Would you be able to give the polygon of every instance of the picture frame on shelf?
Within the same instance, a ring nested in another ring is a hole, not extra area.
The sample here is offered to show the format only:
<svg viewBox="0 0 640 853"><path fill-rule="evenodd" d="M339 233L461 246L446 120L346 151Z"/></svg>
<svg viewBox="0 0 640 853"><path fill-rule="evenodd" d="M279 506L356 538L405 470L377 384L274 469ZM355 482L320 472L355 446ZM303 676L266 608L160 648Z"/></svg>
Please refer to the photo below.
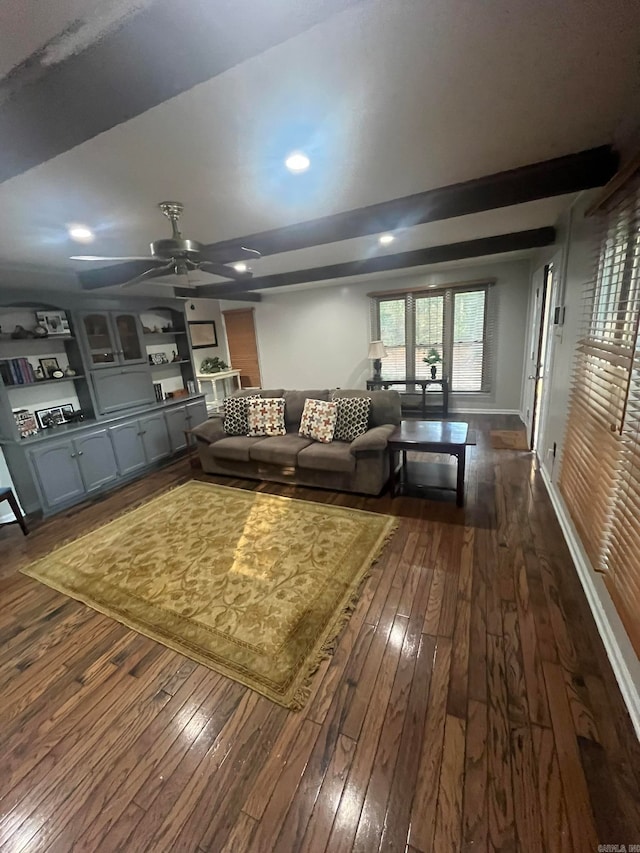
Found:
<svg viewBox="0 0 640 853"><path fill-rule="evenodd" d="M149 354L149 360L152 365L157 365L168 364L169 360L165 352L158 352Z"/></svg>
<svg viewBox="0 0 640 853"><path fill-rule="evenodd" d="M65 311L35 311L37 323L47 329L49 336L59 336L63 335L67 336L71 334L69 322Z"/></svg>
<svg viewBox="0 0 640 853"><path fill-rule="evenodd" d="M23 438L38 434L39 428L33 413L26 409L20 409L18 410L13 410L13 416L21 438Z"/></svg>
<svg viewBox="0 0 640 853"><path fill-rule="evenodd" d="M36 419L41 430L42 429L48 429L51 427L59 426L67 422L65 416L62 406L52 406L48 409L36 409ZM69 404L65 404L65 408L68 408ZM71 406L71 411L73 411L73 406Z"/></svg>
<svg viewBox="0 0 640 853"><path fill-rule="evenodd" d="M191 321L188 323L192 348L194 349L218 346L215 321Z"/></svg>
<svg viewBox="0 0 640 853"><path fill-rule="evenodd" d="M48 357L39 359L39 364L42 370L45 379L51 379L54 371L61 371L56 357Z"/></svg>

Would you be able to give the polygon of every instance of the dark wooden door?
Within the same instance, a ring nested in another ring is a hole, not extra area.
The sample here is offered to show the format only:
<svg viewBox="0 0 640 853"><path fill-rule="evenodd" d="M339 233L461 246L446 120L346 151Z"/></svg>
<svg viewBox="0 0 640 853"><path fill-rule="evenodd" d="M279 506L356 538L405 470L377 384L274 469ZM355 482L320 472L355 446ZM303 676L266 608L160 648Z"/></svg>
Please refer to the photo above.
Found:
<svg viewBox="0 0 640 853"><path fill-rule="evenodd" d="M224 317L231 364L234 369L240 370L240 378L242 387L261 387L261 379L254 319L254 308L230 310L222 312Z"/></svg>

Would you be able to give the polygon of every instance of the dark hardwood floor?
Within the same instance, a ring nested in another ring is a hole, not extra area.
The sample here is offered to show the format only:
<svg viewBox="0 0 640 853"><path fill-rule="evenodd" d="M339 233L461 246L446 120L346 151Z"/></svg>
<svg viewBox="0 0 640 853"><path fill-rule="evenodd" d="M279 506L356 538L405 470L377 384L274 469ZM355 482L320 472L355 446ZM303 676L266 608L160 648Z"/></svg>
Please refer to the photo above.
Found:
<svg viewBox="0 0 640 853"><path fill-rule="evenodd" d="M124 510L194 475L184 459L101 500L37 524L26 540L15 525L0 529L0 851L71 851L290 852L297 851L417 853L461 851L594 852L599 844L640 844L640 749L545 490L530 454L491 449L487 430L517 427L515 418L479 416L469 420L479 443L469 454L466 507L412 498L373 498L220 479L226 484L395 514L402 520L398 531L373 570L332 657L320 666L306 710L291 712L18 573L20 567L64 541L87 532Z"/></svg>

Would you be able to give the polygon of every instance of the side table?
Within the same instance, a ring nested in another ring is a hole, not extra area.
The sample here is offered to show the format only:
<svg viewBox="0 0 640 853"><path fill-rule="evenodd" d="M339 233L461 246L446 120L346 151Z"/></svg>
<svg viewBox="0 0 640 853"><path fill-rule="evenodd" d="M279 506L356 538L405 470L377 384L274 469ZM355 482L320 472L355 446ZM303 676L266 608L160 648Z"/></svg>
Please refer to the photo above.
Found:
<svg viewBox="0 0 640 853"><path fill-rule="evenodd" d="M390 470L390 490L392 499L396 494L397 466L396 455L399 451L402 455L399 490L408 490L408 486L413 485L417 488L452 490L456 492L456 502L459 507L464 506L464 486L468 424L460 422L413 420L406 420L401 422L388 439L388 447ZM451 466L438 463L407 463L407 454L409 450L418 452L443 453L456 456L457 468L455 478L452 474Z"/></svg>

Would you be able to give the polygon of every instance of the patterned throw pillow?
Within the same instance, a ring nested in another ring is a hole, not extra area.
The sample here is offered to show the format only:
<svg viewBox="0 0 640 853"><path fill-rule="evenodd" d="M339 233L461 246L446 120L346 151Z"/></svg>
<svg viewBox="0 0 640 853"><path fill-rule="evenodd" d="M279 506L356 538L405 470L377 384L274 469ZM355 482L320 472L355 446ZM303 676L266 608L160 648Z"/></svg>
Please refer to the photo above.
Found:
<svg viewBox="0 0 640 853"><path fill-rule="evenodd" d="M337 417L334 435L334 439L350 442L367 431L371 401L371 397L334 397L337 407Z"/></svg>
<svg viewBox="0 0 640 853"><path fill-rule="evenodd" d="M329 443L333 440L337 414L337 403L324 401L308 398L305 403L300 423L299 436L307 437L322 443Z"/></svg>
<svg viewBox="0 0 640 853"><path fill-rule="evenodd" d="M251 398L247 404L248 436L277 436L286 434L284 417L285 407L285 398Z"/></svg>
<svg viewBox="0 0 640 853"><path fill-rule="evenodd" d="M224 418L223 427L226 434L234 436L242 435L244 436L248 435L249 429L247 414L248 401L252 399L259 399L259 397L251 396L246 396L242 397L230 397L225 399L223 405Z"/></svg>

